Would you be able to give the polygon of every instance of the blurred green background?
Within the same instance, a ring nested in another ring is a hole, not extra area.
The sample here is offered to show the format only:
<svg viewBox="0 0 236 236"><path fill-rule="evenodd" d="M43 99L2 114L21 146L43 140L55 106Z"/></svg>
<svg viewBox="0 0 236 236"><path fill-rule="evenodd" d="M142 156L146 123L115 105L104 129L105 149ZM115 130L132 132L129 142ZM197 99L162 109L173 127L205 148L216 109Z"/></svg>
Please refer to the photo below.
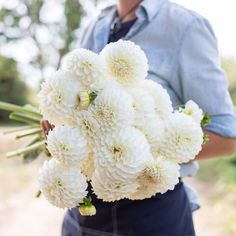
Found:
<svg viewBox="0 0 236 236"><path fill-rule="evenodd" d="M35 0L27 0L21 1L16 0L0 3L0 100L21 105L27 103L38 104L36 95L41 81L48 77L59 65L63 56L70 50L77 47L81 32L91 15L96 15L97 9L97 1L59 0L55 1ZM22 235L59 235L62 213L49 206L46 202L41 202L41 209L37 208L34 201L31 213L23 214L25 208L21 205L31 201L36 188L37 169L43 158L30 165L23 166L19 159L5 160L5 152L20 145L20 141L14 141L12 136L6 137L0 134L0 178L7 180L2 183L0 193L0 210L6 214L0 220L0 235L15 235L11 232L22 232ZM234 197L236 192L236 155L233 156L200 162L200 169L195 179L189 182L198 189L203 199L203 210L196 214L197 231L201 236L236 235L236 201ZM229 89L234 102L236 105L236 59L223 57L221 61L229 81ZM24 215L27 222L32 214L37 215L34 223L42 219L44 213L52 220L42 220L41 227L45 226L45 230L34 234L28 234L22 230L22 221L18 220ZM0 131L14 124L8 122L8 113L0 111ZM13 231L9 231L9 222L5 219L10 210L15 210L15 220L10 227ZM205 234L201 232L207 232L204 226L218 229ZM16 205L12 204L12 200L19 201ZM212 217L212 213L218 216ZM26 192L25 188L31 191ZM103 3L99 3L101 8Z"/></svg>

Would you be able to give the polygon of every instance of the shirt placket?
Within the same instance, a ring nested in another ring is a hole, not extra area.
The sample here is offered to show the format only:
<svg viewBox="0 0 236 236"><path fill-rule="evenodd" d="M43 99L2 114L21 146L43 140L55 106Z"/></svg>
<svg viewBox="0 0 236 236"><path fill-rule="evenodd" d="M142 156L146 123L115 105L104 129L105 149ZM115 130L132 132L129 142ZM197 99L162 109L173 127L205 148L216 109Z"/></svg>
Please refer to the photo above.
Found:
<svg viewBox="0 0 236 236"><path fill-rule="evenodd" d="M143 8L141 6L136 12L137 19L136 21L129 31L123 39L125 40L129 40L130 39L136 34L141 31L141 29L147 25L148 24L148 20L145 12Z"/></svg>
<svg viewBox="0 0 236 236"><path fill-rule="evenodd" d="M108 41L111 25L115 17L116 11L114 8L106 17L102 17L97 23L97 25L94 32L94 39L95 44L94 47L94 51L98 53L104 48Z"/></svg>

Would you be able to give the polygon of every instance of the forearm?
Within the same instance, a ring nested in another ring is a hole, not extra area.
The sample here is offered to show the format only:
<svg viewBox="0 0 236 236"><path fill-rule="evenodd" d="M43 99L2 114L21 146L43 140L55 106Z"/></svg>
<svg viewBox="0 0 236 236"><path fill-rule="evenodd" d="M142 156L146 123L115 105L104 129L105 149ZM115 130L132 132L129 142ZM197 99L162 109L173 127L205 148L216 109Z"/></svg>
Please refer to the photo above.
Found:
<svg viewBox="0 0 236 236"><path fill-rule="evenodd" d="M198 160L208 159L210 158L227 156L231 155L236 152L236 139L232 138L226 138L216 134L212 132L205 131L209 138L209 141L205 144L203 146L202 150L196 158Z"/></svg>

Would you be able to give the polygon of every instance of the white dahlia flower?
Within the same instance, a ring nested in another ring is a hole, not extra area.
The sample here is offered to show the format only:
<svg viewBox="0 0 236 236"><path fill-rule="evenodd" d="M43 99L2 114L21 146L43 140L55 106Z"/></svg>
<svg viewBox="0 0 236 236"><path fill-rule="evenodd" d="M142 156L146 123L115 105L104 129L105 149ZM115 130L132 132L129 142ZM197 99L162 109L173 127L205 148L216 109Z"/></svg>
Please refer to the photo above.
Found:
<svg viewBox="0 0 236 236"><path fill-rule="evenodd" d="M148 68L148 64L147 59L145 54L139 46L130 41L119 40L118 42L109 44L101 51L100 55L105 59L107 66L108 76L112 79L116 80L119 83L125 87L132 87L142 80L144 80L147 75Z"/></svg>
<svg viewBox="0 0 236 236"><path fill-rule="evenodd" d="M83 134L86 135L86 136L90 142L98 135L100 126L98 122L94 116L90 111L83 110L74 114L75 118L74 118L76 126L78 126Z"/></svg>
<svg viewBox="0 0 236 236"><path fill-rule="evenodd" d="M161 193L162 194L169 190L173 190L176 184L178 183L180 174L179 171L180 168L178 164L175 163L165 159L161 157L156 157L154 161L148 163L147 165L141 174L138 179L139 181L139 187L137 191L132 195L128 198L132 199L143 200L141 199L149 198L153 196L157 193Z"/></svg>
<svg viewBox="0 0 236 236"><path fill-rule="evenodd" d="M83 198L86 197L87 193L86 188L87 190L87 184L85 176L80 172L80 169L74 167L66 168L61 165L54 158L45 161L41 170L39 174L39 183L40 189L47 200L52 204L60 208L68 208L70 209L76 207L83 202Z"/></svg>
<svg viewBox="0 0 236 236"><path fill-rule="evenodd" d="M185 104L185 108L181 110L185 113L185 114L190 116L199 124L200 124L203 118L203 112L199 107L194 101L191 100L189 101Z"/></svg>
<svg viewBox="0 0 236 236"><path fill-rule="evenodd" d="M70 73L61 71L57 71L56 73L42 84L41 89L38 95L39 99L39 105L40 111L44 118L44 119L48 120L55 125L66 124L71 124L72 122L71 118L74 110L79 109L79 94L82 88L81 88L80 84Z"/></svg>
<svg viewBox="0 0 236 236"><path fill-rule="evenodd" d="M77 166L82 163L82 162L87 156L89 152L87 139L86 138L82 133L79 128L72 127L66 126L56 126L53 130L49 132L47 139L47 148L53 157L54 157L62 164L68 166Z"/></svg>
<svg viewBox="0 0 236 236"><path fill-rule="evenodd" d="M167 120L166 125L165 134L165 138L162 143L160 153L164 156L178 163L185 163L195 158L197 154L201 151L203 140L203 132L201 126L194 121L191 117L183 113L176 112Z"/></svg>
<svg viewBox="0 0 236 236"><path fill-rule="evenodd" d="M137 191L138 186L138 182L134 181L124 180L125 181L119 180L115 180L106 175L103 171L100 171L96 170L93 175L91 184L94 192L100 200L101 199L107 202L111 202L119 200L126 198L130 195Z"/></svg>
<svg viewBox="0 0 236 236"><path fill-rule="evenodd" d="M100 137L96 144L95 153L95 161L96 165L104 171L111 178L117 180L126 181L134 179L139 175L146 163L151 157L150 147L145 137L138 129L131 127L127 127L113 132L112 132Z"/></svg>
<svg viewBox="0 0 236 236"><path fill-rule="evenodd" d="M162 142L162 141L165 137L165 125L162 119L156 115L146 119L146 121L137 126L138 129L142 131L142 132L145 136L149 144L150 144L151 150L154 156L157 154L156 150L158 150Z"/></svg>
<svg viewBox="0 0 236 236"><path fill-rule="evenodd" d="M94 157L92 153L90 153L84 160L81 165L80 168L82 172L87 178L88 179L90 180L95 170L95 168Z"/></svg>
<svg viewBox="0 0 236 236"><path fill-rule="evenodd" d="M116 86L110 86L112 87L107 87L100 93L98 95L94 102L94 106L90 106L90 110L98 122L102 131L108 131L113 130L120 127L132 125L134 120L134 111L132 105L132 99L130 95L121 88Z"/></svg>
<svg viewBox="0 0 236 236"><path fill-rule="evenodd" d="M151 95L154 100L154 104L156 113L162 118L164 119L172 113L173 111L172 103L169 95L165 89L162 86L155 82L151 80L144 80L140 85L141 87Z"/></svg>
<svg viewBox="0 0 236 236"><path fill-rule="evenodd" d="M135 120L134 125L137 126L141 126L146 123L146 120L152 118L154 115L155 117L155 110L154 101L152 97L144 90L140 88L133 88L135 89L130 89L126 91L131 95L133 103L133 107L135 116Z"/></svg>
<svg viewBox="0 0 236 236"><path fill-rule="evenodd" d="M65 56L62 66L64 70L69 71L75 74L80 83L81 83L86 90L90 90L92 85L92 87L96 87L96 84L100 85L105 71L105 62L100 56L93 52L89 50L81 48L72 51Z"/></svg>

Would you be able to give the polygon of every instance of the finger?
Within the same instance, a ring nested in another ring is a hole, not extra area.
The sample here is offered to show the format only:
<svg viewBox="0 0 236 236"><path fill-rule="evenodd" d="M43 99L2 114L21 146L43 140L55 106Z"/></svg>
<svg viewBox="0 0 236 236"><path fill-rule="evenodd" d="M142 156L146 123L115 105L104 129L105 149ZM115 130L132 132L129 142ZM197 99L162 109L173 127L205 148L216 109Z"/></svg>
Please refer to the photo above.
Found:
<svg viewBox="0 0 236 236"><path fill-rule="evenodd" d="M48 121L47 122L48 133L51 129L52 131L55 126Z"/></svg>
<svg viewBox="0 0 236 236"><path fill-rule="evenodd" d="M48 133L48 128L49 130L48 125L48 124L46 120L43 120L42 124L44 133L46 136Z"/></svg>
<svg viewBox="0 0 236 236"><path fill-rule="evenodd" d="M44 120L43 121L42 119L40 123L43 131L44 133L46 128L45 125L45 121Z"/></svg>
<svg viewBox="0 0 236 236"><path fill-rule="evenodd" d="M48 133L51 128L51 126L48 120L45 120L44 125L45 123L45 135L48 135Z"/></svg>

